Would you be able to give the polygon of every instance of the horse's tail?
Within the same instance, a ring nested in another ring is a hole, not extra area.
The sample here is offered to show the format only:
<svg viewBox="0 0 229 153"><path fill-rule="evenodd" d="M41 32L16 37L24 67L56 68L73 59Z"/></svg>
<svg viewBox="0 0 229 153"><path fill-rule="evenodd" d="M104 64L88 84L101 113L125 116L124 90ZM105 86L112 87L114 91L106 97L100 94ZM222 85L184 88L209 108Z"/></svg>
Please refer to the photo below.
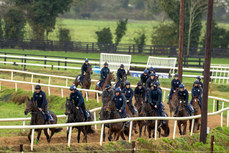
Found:
<svg viewBox="0 0 229 153"><path fill-rule="evenodd" d="M61 132L63 129L64 128L55 128L55 133Z"/></svg>

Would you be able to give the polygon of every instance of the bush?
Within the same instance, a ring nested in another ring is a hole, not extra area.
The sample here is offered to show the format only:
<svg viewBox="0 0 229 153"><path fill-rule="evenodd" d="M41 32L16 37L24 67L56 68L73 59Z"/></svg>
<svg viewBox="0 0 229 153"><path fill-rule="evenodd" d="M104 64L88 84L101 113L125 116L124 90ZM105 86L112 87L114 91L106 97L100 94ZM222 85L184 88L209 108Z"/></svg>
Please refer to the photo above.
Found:
<svg viewBox="0 0 229 153"><path fill-rule="evenodd" d="M59 29L59 41L64 41L68 42L71 41L70 30L68 29L63 28Z"/></svg>
<svg viewBox="0 0 229 153"><path fill-rule="evenodd" d="M134 39L135 44L137 45L138 51L140 53L142 53L144 49L144 47L146 43L146 36L144 31L140 32L138 32L138 34Z"/></svg>
<svg viewBox="0 0 229 153"><path fill-rule="evenodd" d="M97 40L98 46L99 47L101 51L112 51L113 47L114 49L112 39L113 39L111 31L109 27L107 28L103 28L102 30L98 31L95 32L97 36Z"/></svg>
<svg viewBox="0 0 229 153"><path fill-rule="evenodd" d="M4 17L5 25L4 32L5 30L5 38L7 39L11 39L22 40L24 37L24 29L26 22L26 21L23 15L22 11L14 9L12 9L8 10L8 11Z"/></svg>
<svg viewBox="0 0 229 153"><path fill-rule="evenodd" d="M115 41L116 47L118 45L122 38L125 34L127 29L126 24L127 26L128 19L124 19L126 20L119 20L117 23L117 27L115 33L116 37Z"/></svg>

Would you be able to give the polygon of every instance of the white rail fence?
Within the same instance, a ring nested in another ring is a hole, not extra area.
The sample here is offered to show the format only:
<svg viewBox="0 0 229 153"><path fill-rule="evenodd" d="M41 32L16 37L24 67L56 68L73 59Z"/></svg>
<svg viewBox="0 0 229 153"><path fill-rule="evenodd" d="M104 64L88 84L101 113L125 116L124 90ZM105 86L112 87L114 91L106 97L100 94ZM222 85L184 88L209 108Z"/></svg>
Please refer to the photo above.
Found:
<svg viewBox="0 0 229 153"><path fill-rule="evenodd" d="M218 79L218 83L224 83L225 80L225 83L229 84L229 71L228 67L224 67L220 65L219 66L213 65L211 66L211 70L212 74L211 79L215 79L215 84ZM64 59L48 58L36 57L22 56L6 55L0 54L0 57L7 58L23 59L38 60L48 61L63 62L79 63L83 63L85 61L81 60L74 60ZM14 64L21 65L35 66L42 67L59 68L70 69L74 69L78 70L82 68L80 67L75 67L65 66L55 65L37 64L32 63L14 62L16 61L12 62L0 61L0 63L9 64L16 65ZM189 68L183 68L183 70L200 72L201 74L203 71L203 69ZM165 66L156 66L155 68L167 69L171 69L171 67ZM130 66L141 67L146 67L146 65L136 64L130 64ZM196 77L196 75L187 75L185 74L182 76L187 77ZM100 62L96 61L90 61L90 63L95 64L100 64ZM132 73L141 73L141 71L129 71ZM114 64L120 65L120 63L111 63ZM166 73L158 73L159 75L162 74L162 75ZM178 69L178 67L174 67L173 69ZM118 70L110 70L115 72ZM98 69L94 69L92 70L96 70ZM202 75L201 77L203 77ZM220 75L217 75L218 74Z"/></svg>
<svg viewBox="0 0 229 153"><path fill-rule="evenodd" d="M146 120L155 120L155 128L156 130L158 126L158 122L161 120L172 120L174 121L173 134L173 139L175 139L176 130L177 122L181 120L192 120L190 136L191 135L193 134L194 126L194 120L198 118L201 118L201 115L196 115L198 116L184 117L137 117L127 118L108 120L99 121L87 122L73 123L61 124L41 125L35 125L11 126L0 126L0 129L32 129L31 149L32 152L33 150L35 129L53 128L64 127L70 128L68 140L68 145L70 148L71 141L72 127L76 126L80 126L95 125L101 124L103 126L101 126L100 145L102 145L103 139L103 134L104 124L107 124L121 122L125 122L129 121L130 122L129 138L128 137L129 142L131 141L132 133L133 121ZM227 121L226 125L228 128L229 124L229 107L228 107L213 113L208 113L208 116L212 116L214 115L221 114L221 128L223 125L223 115L222 115L224 111L227 111ZM157 138L157 130L154 131L155 137L155 141Z"/></svg>

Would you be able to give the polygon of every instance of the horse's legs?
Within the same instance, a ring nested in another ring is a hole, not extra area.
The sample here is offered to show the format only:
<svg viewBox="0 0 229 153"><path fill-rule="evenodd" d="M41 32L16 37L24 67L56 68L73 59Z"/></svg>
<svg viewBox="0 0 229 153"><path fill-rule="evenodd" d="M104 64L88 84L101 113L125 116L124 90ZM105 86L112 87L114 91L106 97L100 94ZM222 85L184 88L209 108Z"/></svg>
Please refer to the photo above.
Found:
<svg viewBox="0 0 229 153"><path fill-rule="evenodd" d="M68 142L69 130L70 128L68 126L67 131L67 140Z"/></svg>
<svg viewBox="0 0 229 153"><path fill-rule="evenodd" d="M106 136L105 131L105 127L104 125L103 136L103 140L105 143L105 138Z"/></svg>
<svg viewBox="0 0 229 153"><path fill-rule="evenodd" d="M146 130L147 126L145 124L144 127L145 125L144 131L144 135L146 135Z"/></svg>
<svg viewBox="0 0 229 153"><path fill-rule="evenodd" d="M80 138L81 128L80 126L78 129L78 137L77 135L78 144L80 142Z"/></svg>
<svg viewBox="0 0 229 153"><path fill-rule="evenodd" d="M140 123L138 123L139 127L139 137L141 137L142 132L142 128L144 126Z"/></svg>
<svg viewBox="0 0 229 153"><path fill-rule="evenodd" d="M49 141L50 143L51 139L55 132L55 128L51 128L50 130L51 132L51 136L49 137Z"/></svg>
<svg viewBox="0 0 229 153"><path fill-rule="evenodd" d="M44 133L46 137L48 143L49 141L50 143L49 139L49 135L46 128L45 130L44 128Z"/></svg>
<svg viewBox="0 0 229 153"><path fill-rule="evenodd" d="M151 129L148 125L147 127L148 133L148 137L151 138Z"/></svg>
<svg viewBox="0 0 229 153"><path fill-rule="evenodd" d="M178 126L180 135L182 135L181 126L181 121L178 121Z"/></svg>
<svg viewBox="0 0 229 153"><path fill-rule="evenodd" d="M120 140L119 139L120 133L120 130L117 135L116 141ZM116 133L116 132L115 131L115 133Z"/></svg>
<svg viewBox="0 0 229 153"><path fill-rule="evenodd" d="M84 126L82 130L82 131L84 135L84 139L87 144L87 132Z"/></svg>
<svg viewBox="0 0 229 153"><path fill-rule="evenodd" d="M114 133L113 132L111 129L110 127L109 132L108 140L111 141L112 137L110 136Z"/></svg>
<svg viewBox="0 0 229 153"><path fill-rule="evenodd" d="M37 141L39 141L42 130L43 129L40 129L38 130Z"/></svg>
<svg viewBox="0 0 229 153"><path fill-rule="evenodd" d="M161 128L158 128L159 135L159 139L161 135Z"/></svg>
<svg viewBox="0 0 229 153"><path fill-rule="evenodd" d="M198 122L197 130L199 130L201 124L201 120L199 119L197 120Z"/></svg>
<svg viewBox="0 0 229 153"><path fill-rule="evenodd" d="M123 140L125 140L125 136L124 136L123 132L121 132L121 136Z"/></svg>
<svg viewBox="0 0 229 153"><path fill-rule="evenodd" d="M31 129L28 135L28 138L31 143L31 137L32 129Z"/></svg>
<svg viewBox="0 0 229 153"><path fill-rule="evenodd" d="M184 121L183 126L183 135L187 134L186 133L187 121Z"/></svg>

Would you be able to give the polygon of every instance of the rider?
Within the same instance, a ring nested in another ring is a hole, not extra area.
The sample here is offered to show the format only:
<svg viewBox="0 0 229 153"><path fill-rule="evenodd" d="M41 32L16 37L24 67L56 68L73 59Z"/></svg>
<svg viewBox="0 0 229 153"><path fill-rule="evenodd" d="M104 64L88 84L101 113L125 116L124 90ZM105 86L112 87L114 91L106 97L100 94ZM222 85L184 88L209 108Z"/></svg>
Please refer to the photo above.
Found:
<svg viewBox="0 0 229 153"><path fill-rule="evenodd" d="M106 79L110 71L110 69L108 67L108 63L106 62L105 61L104 66L101 70L100 74L101 78L99 85L101 88L105 82Z"/></svg>
<svg viewBox="0 0 229 153"><path fill-rule="evenodd" d="M122 91L123 94L125 95L127 104L131 111L134 116L136 114L136 110L135 110L133 105L132 102L133 95L133 91L130 87L130 82L128 81L125 82L125 87Z"/></svg>
<svg viewBox="0 0 229 153"><path fill-rule="evenodd" d="M103 90L102 97L102 102L104 102L104 98L110 97L109 101L110 100L112 99L114 95L113 90L112 90L110 85L106 84L108 85L105 85L105 89Z"/></svg>
<svg viewBox="0 0 229 153"><path fill-rule="evenodd" d="M141 95L143 99L143 101L145 101L145 97L146 91L145 87L143 86L141 82L140 81L137 85L137 86L134 91L135 101L136 99L136 95ZM135 102L135 104L136 104L136 103Z"/></svg>
<svg viewBox="0 0 229 153"><path fill-rule="evenodd" d="M150 76L151 73L155 73L155 71L152 66L151 68L150 66L148 74Z"/></svg>
<svg viewBox="0 0 229 153"><path fill-rule="evenodd" d="M194 87L192 89L191 94L192 92L192 97L198 97L199 101L200 109L201 107L202 102L201 97L202 91L200 85L199 87L199 82L197 79L194 83ZM190 104L193 105L193 101L192 98Z"/></svg>
<svg viewBox="0 0 229 153"><path fill-rule="evenodd" d="M126 99L124 95L122 95L120 88L116 88L115 91L114 100L116 108L119 112L120 113L122 118L123 118L127 117L126 112Z"/></svg>
<svg viewBox="0 0 229 153"><path fill-rule="evenodd" d="M84 99L81 92L78 91L75 85L72 85L70 88L71 93L70 94L70 100L71 102L73 99L74 102L75 107L76 105L76 109L80 109L84 115L85 119L86 122L88 117L85 106Z"/></svg>
<svg viewBox="0 0 229 153"><path fill-rule="evenodd" d="M188 92L185 88L183 84L180 84L179 87L178 94L178 98L179 100L182 99L185 101L184 107L185 105L185 107L188 111L190 115L191 117L192 115L194 112L194 111L191 105L188 104L189 97L189 93ZM174 117L176 117L176 114L178 110L178 105L174 114Z"/></svg>
<svg viewBox="0 0 229 153"><path fill-rule="evenodd" d="M171 88L169 96L168 103L166 104L170 104L169 103L172 98L174 91L175 93L177 88L178 90L180 83L181 85L181 81L179 79L179 75L177 74L175 74L174 78L171 82Z"/></svg>
<svg viewBox="0 0 229 153"><path fill-rule="evenodd" d="M202 90L203 88L203 83L201 82L201 78L202 77L198 76L197 75L196 80L199 81L199 85ZM193 87L195 86L195 82L194 80Z"/></svg>
<svg viewBox="0 0 229 153"><path fill-rule="evenodd" d="M89 65L89 61L86 57L85 62L85 64L84 62L81 68L81 75L80 79L81 85L83 83L84 75L85 72L86 74L87 69L90 64Z"/></svg>
<svg viewBox="0 0 229 153"><path fill-rule="evenodd" d="M149 77L148 70L146 69L145 69L143 74L142 72L140 79L141 77L141 83L145 85L146 85L146 82Z"/></svg>
<svg viewBox="0 0 229 153"><path fill-rule="evenodd" d="M118 81L116 85L116 88L120 86L122 80L124 75L126 74L126 72L124 68L124 65L122 64L121 63L120 67L117 72L117 79Z"/></svg>
<svg viewBox="0 0 229 153"><path fill-rule="evenodd" d="M156 108L160 116L166 117L166 116L162 109L161 104L162 96L162 92L158 89L158 85L157 83L153 83L153 85L150 90L149 95L149 102L151 105L151 106Z"/></svg>
<svg viewBox="0 0 229 153"><path fill-rule="evenodd" d="M40 85L36 85L35 88L36 91L33 94L33 98L35 102L36 100L39 111L43 111L45 115L45 119L47 122L49 118L51 123L52 122L54 121L54 120L49 112L48 107L48 103L47 101L45 92L41 90L41 86Z"/></svg>
<svg viewBox="0 0 229 153"><path fill-rule="evenodd" d="M150 75L150 76L146 82L146 86L147 90L151 90L150 89L153 84L154 83L158 80L155 79L155 73L152 72Z"/></svg>

